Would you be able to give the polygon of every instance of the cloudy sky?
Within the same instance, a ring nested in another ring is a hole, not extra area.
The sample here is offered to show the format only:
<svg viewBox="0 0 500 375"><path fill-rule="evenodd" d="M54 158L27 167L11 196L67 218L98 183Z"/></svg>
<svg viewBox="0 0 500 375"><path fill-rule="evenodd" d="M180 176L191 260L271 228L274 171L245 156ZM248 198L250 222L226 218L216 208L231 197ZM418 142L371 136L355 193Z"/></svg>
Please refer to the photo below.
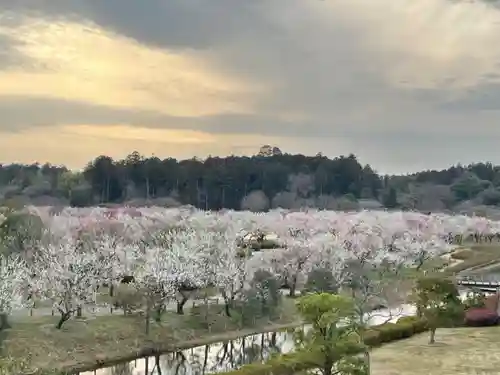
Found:
<svg viewBox="0 0 500 375"><path fill-rule="evenodd" d="M182 157L255 153L262 144L278 145L285 152L313 155L320 152L331 157L351 153L381 172L407 172L425 168L441 168L458 162L491 161L500 164L500 8L493 2L456 0L45 0L0 0L0 162L50 162L80 168L99 153L121 158L135 149L146 155Z"/></svg>

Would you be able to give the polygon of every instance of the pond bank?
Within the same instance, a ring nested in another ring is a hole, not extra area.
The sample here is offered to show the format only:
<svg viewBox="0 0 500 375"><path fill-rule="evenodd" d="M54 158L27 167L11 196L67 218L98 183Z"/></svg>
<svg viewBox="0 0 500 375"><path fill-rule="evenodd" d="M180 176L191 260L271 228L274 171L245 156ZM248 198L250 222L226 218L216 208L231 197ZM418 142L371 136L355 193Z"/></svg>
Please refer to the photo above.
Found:
<svg viewBox="0 0 500 375"><path fill-rule="evenodd" d="M294 300L285 300L281 309L274 319L260 318L244 326L233 318L228 318L224 313L224 306L210 304L209 315L202 314L196 309L187 310L185 316L170 312L165 312L161 322L151 322L149 335L145 333L145 319L142 315L87 316L70 320L59 330L54 327L59 317L35 317L16 320L5 333L3 357L10 359L5 365L8 369L13 368L12 373L23 374L52 374L56 371L66 373L76 373L95 369L144 356L154 355L161 352L171 352L215 342L233 340L239 337L263 332L278 331L299 326Z"/></svg>
<svg viewBox="0 0 500 375"><path fill-rule="evenodd" d="M109 367L119 364L136 360L145 357L151 357L168 353L177 352L187 349L191 349L208 345L240 339L251 336L268 333L285 331L285 330L297 328L304 325L300 320L292 323L280 324L270 324L266 326L256 328L236 330L218 334L213 334L206 337L202 337L195 339L162 345L161 343L150 347L146 347L136 352L124 353L118 356L115 355L111 358L96 358L95 363L81 363L61 366L59 370L64 374L73 374L96 370L104 366Z"/></svg>

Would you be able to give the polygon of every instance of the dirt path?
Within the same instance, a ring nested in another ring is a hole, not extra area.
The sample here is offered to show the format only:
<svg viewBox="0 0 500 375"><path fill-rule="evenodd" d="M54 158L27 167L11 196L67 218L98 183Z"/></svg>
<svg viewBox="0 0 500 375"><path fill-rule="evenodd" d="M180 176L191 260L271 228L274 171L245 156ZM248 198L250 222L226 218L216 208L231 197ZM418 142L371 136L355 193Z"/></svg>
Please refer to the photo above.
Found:
<svg viewBox="0 0 500 375"><path fill-rule="evenodd" d="M441 258L450 263L439 271L443 272L444 271L448 268L455 266L464 262L464 260L460 259L456 259L452 258L453 254L459 253L460 252L464 250L469 250L469 248L460 247L452 251L442 255L441 254Z"/></svg>

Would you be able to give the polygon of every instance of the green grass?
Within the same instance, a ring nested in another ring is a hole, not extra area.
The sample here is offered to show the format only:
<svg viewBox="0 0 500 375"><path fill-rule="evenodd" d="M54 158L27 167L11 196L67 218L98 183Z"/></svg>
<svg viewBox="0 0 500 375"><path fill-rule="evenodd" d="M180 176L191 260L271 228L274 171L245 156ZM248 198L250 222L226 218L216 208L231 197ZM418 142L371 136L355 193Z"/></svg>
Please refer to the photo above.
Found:
<svg viewBox="0 0 500 375"><path fill-rule="evenodd" d="M437 375L500 374L500 327L484 327L476 328L437 329L436 344L428 345L429 333L421 334L408 339L387 344L379 348L374 349L372 353L372 375Z"/></svg>
<svg viewBox="0 0 500 375"><path fill-rule="evenodd" d="M88 369L120 360L132 359L138 356L150 354L154 351L167 351L206 344L210 342L226 340L272 328L277 324L292 325L297 323L297 315L293 301L285 299L279 317L273 320L262 319L253 326L245 330L238 324L224 315L222 306L210 306L208 320L211 326L204 324L205 318L198 314L194 315L188 310L184 316L169 312L164 314L160 323L151 321L149 335L145 335L145 318L139 315L125 316L119 314L111 316L85 317L68 321L60 331L55 328L57 317L33 317L14 321L11 329L7 330L2 356L15 360L24 361L27 368L22 372L41 371L48 371L52 369L79 370Z"/></svg>
<svg viewBox="0 0 500 375"><path fill-rule="evenodd" d="M500 262L500 244L495 243L493 244L481 244L479 245L475 244L471 245L466 249L462 250L451 256L454 259L458 259L464 261L460 263L449 267L443 272L449 276L453 276L463 271L485 266L499 262Z"/></svg>

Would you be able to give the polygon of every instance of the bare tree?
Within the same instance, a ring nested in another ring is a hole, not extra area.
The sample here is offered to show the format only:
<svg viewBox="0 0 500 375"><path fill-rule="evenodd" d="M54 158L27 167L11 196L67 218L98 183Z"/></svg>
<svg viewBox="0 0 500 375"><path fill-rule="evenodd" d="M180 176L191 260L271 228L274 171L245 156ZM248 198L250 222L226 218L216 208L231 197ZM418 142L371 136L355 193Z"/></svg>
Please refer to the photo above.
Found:
<svg viewBox="0 0 500 375"><path fill-rule="evenodd" d="M302 198L306 198L310 196L310 194L314 192L315 186L314 176L312 175L301 173L297 173L299 174L290 175L288 179L288 189L291 193L295 193L298 196Z"/></svg>
<svg viewBox="0 0 500 375"><path fill-rule="evenodd" d="M254 212L266 211L269 207L269 199L264 192L260 190L256 190L251 192L246 196L242 199L241 206L242 209Z"/></svg>
<svg viewBox="0 0 500 375"><path fill-rule="evenodd" d="M296 194L295 193L284 191L286 192L281 192L275 195L272 200L272 207L275 208L280 208L291 209L299 207L298 202L298 198Z"/></svg>

